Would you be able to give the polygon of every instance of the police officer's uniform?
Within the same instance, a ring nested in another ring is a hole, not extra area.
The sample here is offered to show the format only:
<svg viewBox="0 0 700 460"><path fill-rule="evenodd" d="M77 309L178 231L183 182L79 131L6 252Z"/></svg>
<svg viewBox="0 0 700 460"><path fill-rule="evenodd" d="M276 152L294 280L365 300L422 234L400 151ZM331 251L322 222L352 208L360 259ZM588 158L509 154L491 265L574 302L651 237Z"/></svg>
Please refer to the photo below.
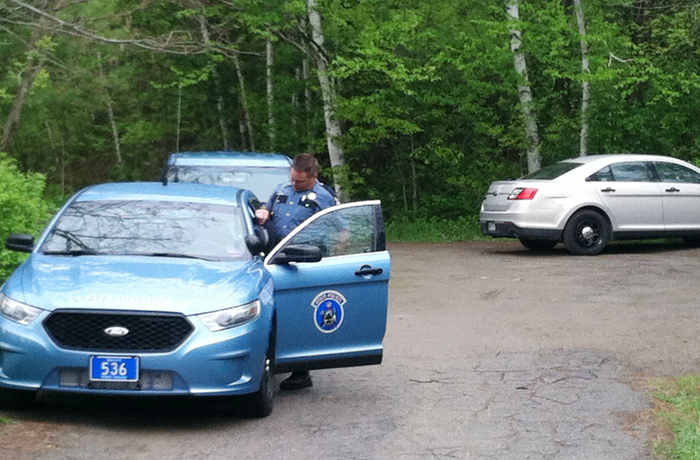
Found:
<svg viewBox="0 0 700 460"><path fill-rule="evenodd" d="M266 205L270 213L270 228L276 241L279 241L305 220L317 212L336 204L335 199L317 179L315 186L308 190L295 192L290 182L279 185Z"/></svg>

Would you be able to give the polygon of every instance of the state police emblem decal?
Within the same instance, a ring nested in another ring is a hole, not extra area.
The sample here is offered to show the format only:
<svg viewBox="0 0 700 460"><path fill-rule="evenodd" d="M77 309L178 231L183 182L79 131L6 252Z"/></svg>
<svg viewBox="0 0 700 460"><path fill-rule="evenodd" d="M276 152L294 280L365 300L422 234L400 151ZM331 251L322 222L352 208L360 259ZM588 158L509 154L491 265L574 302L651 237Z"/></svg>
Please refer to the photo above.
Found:
<svg viewBox="0 0 700 460"><path fill-rule="evenodd" d="M324 291L316 295L311 304L314 309L314 321L317 328L324 333L331 333L336 331L342 324L344 317L344 304L348 301L340 292L330 290Z"/></svg>

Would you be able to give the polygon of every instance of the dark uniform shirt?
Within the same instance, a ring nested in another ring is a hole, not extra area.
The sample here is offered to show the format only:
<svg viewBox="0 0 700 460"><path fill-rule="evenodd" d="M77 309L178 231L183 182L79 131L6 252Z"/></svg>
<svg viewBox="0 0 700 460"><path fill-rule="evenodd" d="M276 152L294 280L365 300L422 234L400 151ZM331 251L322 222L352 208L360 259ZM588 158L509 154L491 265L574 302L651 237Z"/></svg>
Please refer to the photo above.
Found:
<svg viewBox="0 0 700 460"><path fill-rule="evenodd" d="M334 205L335 199L320 182L316 181L314 187L308 190L295 192L290 182L280 184L266 205L271 214L270 226L276 240L280 240L286 236L296 227L316 212Z"/></svg>

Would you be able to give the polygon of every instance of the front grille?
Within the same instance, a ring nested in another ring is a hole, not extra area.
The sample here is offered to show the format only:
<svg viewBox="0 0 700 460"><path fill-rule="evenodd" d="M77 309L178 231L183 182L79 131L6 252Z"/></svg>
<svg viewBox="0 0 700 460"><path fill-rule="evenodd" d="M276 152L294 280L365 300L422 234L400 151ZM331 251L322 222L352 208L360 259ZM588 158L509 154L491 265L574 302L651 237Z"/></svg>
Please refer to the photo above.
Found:
<svg viewBox="0 0 700 460"><path fill-rule="evenodd" d="M145 314L137 312L95 312L73 311L58 311L51 314L44 322L45 330L57 346L68 349L99 351L115 351L164 352L176 349L191 333L194 327L184 316L177 314ZM118 337L108 335L104 330L115 327L124 328L129 333Z"/></svg>

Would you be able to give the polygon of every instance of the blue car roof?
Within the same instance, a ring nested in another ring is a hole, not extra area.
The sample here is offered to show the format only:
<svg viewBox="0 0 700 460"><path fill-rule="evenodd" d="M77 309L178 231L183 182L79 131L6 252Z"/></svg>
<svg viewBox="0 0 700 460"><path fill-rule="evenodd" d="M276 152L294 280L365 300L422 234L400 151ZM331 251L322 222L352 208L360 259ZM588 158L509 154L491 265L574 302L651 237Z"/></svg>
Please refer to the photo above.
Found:
<svg viewBox="0 0 700 460"><path fill-rule="evenodd" d="M165 185L160 182L130 182L128 183L109 183L92 186L85 189L76 197L76 201L128 200L139 201L178 201L203 202L233 205L238 205L237 195L244 190L233 187L224 187L212 185L185 183L169 183Z"/></svg>
<svg viewBox="0 0 700 460"><path fill-rule="evenodd" d="M290 167L292 163L292 159L285 155L273 153L242 152L232 151L210 151L208 152L185 152L172 154L167 161L167 165L215 165L238 166L269 167Z"/></svg>

